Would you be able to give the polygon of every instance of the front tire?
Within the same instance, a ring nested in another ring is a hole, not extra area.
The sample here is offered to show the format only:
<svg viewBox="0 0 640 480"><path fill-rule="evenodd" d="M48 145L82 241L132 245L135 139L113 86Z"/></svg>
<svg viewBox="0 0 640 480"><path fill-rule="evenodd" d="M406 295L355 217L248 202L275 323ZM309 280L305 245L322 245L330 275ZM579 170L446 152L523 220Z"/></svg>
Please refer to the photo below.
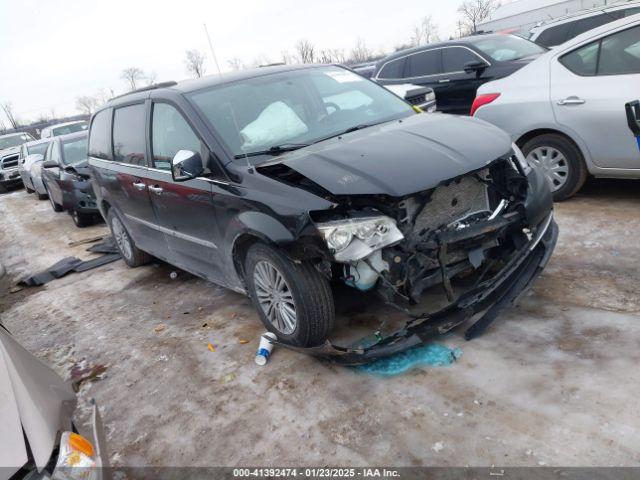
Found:
<svg viewBox="0 0 640 480"><path fill-rule="evenodd" d="M133 268L144 265L151 260L151 256L147 253L137 248L133 240L130 236L119 216L113 209L110 209L108 213L108 223L115 241L115 243L123 259L127 265Z"/></svg>
<svg viewBox="0 0 640 480"><path fill-rule="evenodd" d="M568 199L577 193L585 182L588 174L583 155L576 145L564 136L556 134L544 134L533 138L524 144L522 150L524 155L530 163L542 169L549 184L555 201L560 201Z"/></svg>
<svg viewBox="0 0 640 480"><path fill-rule="evenodd" d="M79 228L83 228L88 226L93 223L93 216L91 215L81 213L76 210L70 212L73 221L75 225Z"/></svg>
<svg viewBox="0 0 640 480"><path fill-rule="evenodd" d="M248 250L245 262L245 279L250 295L263 323L268 330L276 335L282 342L301 347L317 346L325 342L333 329L335 313L333 296L327 279L309 262L295 263L286 256L282 251L261 243L256 243Z"/></svg>

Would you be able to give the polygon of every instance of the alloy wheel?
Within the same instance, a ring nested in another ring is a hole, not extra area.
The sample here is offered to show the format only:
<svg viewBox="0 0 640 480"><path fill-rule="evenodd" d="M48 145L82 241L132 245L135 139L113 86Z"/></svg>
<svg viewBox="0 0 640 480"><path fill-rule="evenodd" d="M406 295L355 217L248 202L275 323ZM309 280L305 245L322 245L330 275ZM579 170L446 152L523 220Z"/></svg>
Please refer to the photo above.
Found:
<svg viewBox="0 0 640 480"><path fill-rule="evenodd" d="M568 179L569 175L569 165L567 159L561 151L553 147L547 146L541 146L532 150L527 156L527 160L533 164L541 168L550 185L553 192L557 191L564 186Z"/></svg>
<svg viewBox="0 0 640 480"><path fill-rule="evenodd" d="M130 260L132 257L132 247L131 242L127 233L124 227L121 222L118 218L114 216L112 222L112 231L117 245L120 251L127 260Z"/></svg>
<svg viewBox="0 0 640 480"><path fill-rule="evenodd" d="M290 335L296 330L297 322L296 309L292 292L287 283L284 277L276 267L268 261L262 260L255 265L253 276L255 290L258 302L260 306L270 323L280 332L286 335Z"/></svg>

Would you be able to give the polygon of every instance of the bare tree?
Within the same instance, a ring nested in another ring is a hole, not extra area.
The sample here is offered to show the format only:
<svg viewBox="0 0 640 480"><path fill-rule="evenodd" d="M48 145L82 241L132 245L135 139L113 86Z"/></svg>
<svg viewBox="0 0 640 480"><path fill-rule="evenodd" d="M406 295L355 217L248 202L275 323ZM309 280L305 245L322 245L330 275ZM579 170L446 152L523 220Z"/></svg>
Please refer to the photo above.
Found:
<svg viewBox="0 0 640 480"><path fill-rule="evenodd" d="M6 123L5 125L4 120L0 119L0 134L4 133L6 130Z"/></svg>
<svg viewBox="0 0 640 480"><path fill-rule="evenodd" d="M234 57L227 61L229 66L232 70L237 71L242 70L246 68L246 66L243 61L239 58L238 57Z"/></svg>
<svg viewBox="0 0 640 480"><path fill-rule="evenodd" d="M294 55L292 55L287 49L283 49L281 53L281 61L286 64L292 64L296 63L296 59Z"/></svg>
<svg viewBox="0 0 640 480"><path fill-rule="evenodd" d="M466 0L459 6L458 11L462 18L463 23L467 28L467 33L473 33L477 32L478 25L484 20L488 18L501 4L496 0ZM464 33L461 30L460 33Z"/></svg>
<svg viewBox="0 0 640 480"><path fill-rule="evenodd" d="M76 101L75 105L77 110L86 115L91 115L99 104L99 101L97 95L92 96L88 95L76 97Z"/></svg>
<svg viewBox="0 0 640 480"><path fill-rule="evenodd" d="M199 78L203 76L206 70L204 63L206 58L205 54L195 49L185 51L185 61L186 67L188 72L194 76L195 78Z"/></svg>
<svg viewBox="0 0 640 480"><path fill-rule="evenodd" d="M143 70L137 67L130 67L122 70L121 73L120 78L124 80L131 91L136 90L138 82L144 79L145 77Z"/></svg>
<svg viewBox="0 0 640 480"><path fill-rule="evenodd" d="M297 52L299 61L302 63L314 63L316 59L315 48L313 44L309 41L305 39L301 39L296 43L295 48Z"/></svg>
<svg viewBox="0 0 640 480"><path fill-rule="evenodd" d="M349 61L352 63L361 63L366 62L371 59L373 55L371 51L367 46L365 42L362 38L358 38L355 47L352 49L351 54Z"/></svg>
<svg viewBox="0 0 640 480"><path fill-rule="evenodd" d="M435 42L440 41L439 32L439 28L433 19L432 14L424 17L421 23L414 28L413 35L411 41L412 45L418 46Z"/></svg>
<svg viewBox="0 0 640 480"><path fill-rule="evenodd" d="M11 102L5 102L1 104L1 106L3 111L11 128L18 128L19 122L15 115L13 111L13 107Z"/></svg>

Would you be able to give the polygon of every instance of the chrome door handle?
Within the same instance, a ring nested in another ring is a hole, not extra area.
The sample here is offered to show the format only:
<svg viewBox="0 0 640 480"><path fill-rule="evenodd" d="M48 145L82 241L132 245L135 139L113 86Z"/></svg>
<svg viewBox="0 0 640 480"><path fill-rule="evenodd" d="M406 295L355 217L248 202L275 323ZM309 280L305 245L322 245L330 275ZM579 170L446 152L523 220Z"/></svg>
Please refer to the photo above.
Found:
<svg viewBox="0 0 640 480"><path fill-rule="evenodd" d="M557 101L558 105L562 106L567 105L579 105L584 104L587 102L585 100L580 98L576 96L570 96L563 100Z"/></svg>
<svg viewBox="0 0 640 480"><path fill-rule="evenodd" d="M157 186L149 186L148 188L154 193L158 195L159 195L163 192L163 188L156 185Z"/></svg>
<svg viewBox="0 0 640 480"><path fill-rule="evenodd" d="M142 182L138 181L136 182L134 182L133 185L135 188L141 191L148 187Z"/></svg>
<svg viewBox="0 0 640 480"><path fill-rule="evenodd" d="M448 83L452 80L448 79L442 79L437 82L439 83Z"/></svg>

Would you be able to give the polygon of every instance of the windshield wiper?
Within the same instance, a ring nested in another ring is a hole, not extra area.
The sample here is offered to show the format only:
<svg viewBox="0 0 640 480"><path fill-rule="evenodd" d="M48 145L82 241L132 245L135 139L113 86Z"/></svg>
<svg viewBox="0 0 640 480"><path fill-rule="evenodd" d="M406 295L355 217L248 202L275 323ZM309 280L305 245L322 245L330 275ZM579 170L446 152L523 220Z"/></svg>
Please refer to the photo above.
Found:
<svg viewBox="0 0 640 480"><path fill-rule="evenodd" d="M285 143L287 144L283 144L272 146L265 150L258 151L242 154L238 154L234 156L235 159L239 159L247 157L257 156L264 155L278 155L283 153L300 149L309 146L309 144Z"/></svg>

